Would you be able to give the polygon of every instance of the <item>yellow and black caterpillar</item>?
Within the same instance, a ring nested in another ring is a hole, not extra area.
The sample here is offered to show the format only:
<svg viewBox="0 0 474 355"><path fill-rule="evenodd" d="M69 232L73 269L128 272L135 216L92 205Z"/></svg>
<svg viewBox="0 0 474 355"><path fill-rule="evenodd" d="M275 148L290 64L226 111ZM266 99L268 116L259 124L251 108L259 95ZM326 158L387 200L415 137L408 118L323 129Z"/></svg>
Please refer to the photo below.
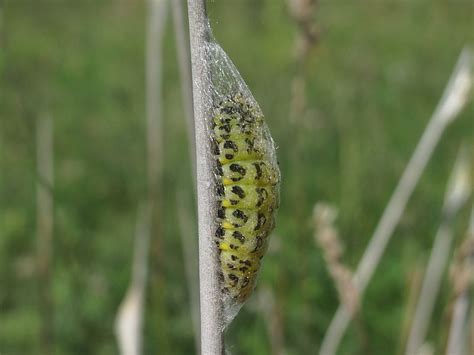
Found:
<svg viewBox="0 0 474 355"><path fill-rule="evenodd" d="M213 153L216 159L216 179L218 202L217 206L218 226L214 236L219 252L221 287L224 297L242 304L250 295L254 287L262 258L268 246L268 237L275 225L274 216L279 204L279 193L280 173L276 158L275 146L261 112L256 103L245 98L240 92L226 98L215 107L212 125Z"/></svg>

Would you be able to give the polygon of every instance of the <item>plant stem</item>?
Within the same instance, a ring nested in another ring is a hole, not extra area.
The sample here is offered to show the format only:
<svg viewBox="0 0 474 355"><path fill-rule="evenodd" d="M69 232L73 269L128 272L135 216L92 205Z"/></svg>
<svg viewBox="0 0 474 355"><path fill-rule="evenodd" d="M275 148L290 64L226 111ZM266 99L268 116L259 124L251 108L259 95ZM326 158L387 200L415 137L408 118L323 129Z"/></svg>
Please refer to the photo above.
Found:
<svg viewBox="0 0 474 355"><path fill-rule="evenodd" d="M40 338L41 348L43 353L51 353L53 348L53 318L52 273L53 243L54 215L53 187L54 181L54 158L53 135L53 121L48 114L40 114L37 121L37 172L38 176L37 187L37 260L40 302L39 306L41 318Z"/></svg>
<svg viewBox="0 0 474 355"><path fill-rule="evenodd" d="M216 250L212 237L214 235L216 226L215 191L213 171L214 163L211 154L211 143L209 135L208 119L211 112L211 101L209 95L211 86L210 65L206 50L209 39L209 28L205 0L188 0L188 11L190 38L193 84L194 113L195 121L196 162L198 210L199 244L200 307L201 315L201 355L221 355L224 349L223 340L223 312L218 276L218 262Z"/></svg>
<svg viewBox="0 0 474 355"><path fill-rule="evenodd" d="M172 11L176 44L178 61L181 81L181 88L185 114L189 146L189 151L194 175L195 173L195 163L194 159L195 153L195 144L193 114L193 100L191 71L189 47L189 39L186 34L186 25L184 17L182 0L172 0Z"/></svg>
<svg viewBox="0 0 474 355"><path fill-rule="evenodd" d="M468 347L467 340L469 328L469 312L472 307L472 280L461 293L457 295L454 305L452 320L449 333L446 355L461 355L466 352ZM467 234L467 238L471 240L471 247L468 252L463 261L468 271L469 275L474 275L474 209L474 207L471 211L470 223Z"/></svg>
<svg viewBox="0 0 474 355"><path fill-rule="evenodd" d="M148 262L150 231L150 213L148 205L142 204L138 210L135 235L131 280L126 294L120 305L115 322L115 331L118 343L119 351L120 355L142 355L142 339L144 308L144 299L146 292L146 283L148 271Z"/></svg>
<svg viewBox="0 0 474 355"><path fill-rule="evenodd" d="M147 163L148 183L147 200L150 216L149 222L151 259L150 286L149 290L151 302L148 306L154 311L145 315L152 318L152 323L162 323L166 317L165 294L165 282L163 274L165 253L163 238L163 210L164 191L163 186L164 137L163 126L163 45L168 14L168 0L147 0L146 48L146 70L145 74L146 86L146 117ZM165 349L169 340L165 330L156 334L158 344Z"/></svg>
<svg viewBox="0 0 474 355"><path fill-rule="evenodd" d="M179 229L179 235L181 240L184 263L185 270L190 302L191 317L195 339L196 349L196 354L200 354L200 335L199 312L199 286L198 259L196 233L196 229L194 225L195 219L192 207L194 204L190 194L183 190L178 190L176 194L176 200Z"/></svg>
<svg viewBox="0 0 474 355"><path fill-rule="evenodd" d="M190 307L196 346L196 354L200 353L199 297L198 256L196 236L196 229L193 225L195 221L195 213L193 213L185 206L190 206L194 204L195 198L185 198L185 191L178 191L176 200L178 208L178 217L180 228L179 234L181 238L187 282L190 300ZM183 5L183 0L171 0L172 12L180 75L182 96L188 139L188 146L189 156L192 168L192 177L196 176L195 145L193 100L189 40L185 19ZM196 196L196 187L194 184L194 196Z"/></svg>
<svg viewBox="0 0 474 355"><path fill-rule="evenodd" d="M146 48L146 107L147 139L148 159L147 163L148 173L148 178L149 198L152 205L152 218L155 218L155 209L161 194L161 184L163 165L163 136L162 132L163 128L162 91L162 48L164 36L165 24L167 16L167 0L149 0L149 13Z"/></svg>

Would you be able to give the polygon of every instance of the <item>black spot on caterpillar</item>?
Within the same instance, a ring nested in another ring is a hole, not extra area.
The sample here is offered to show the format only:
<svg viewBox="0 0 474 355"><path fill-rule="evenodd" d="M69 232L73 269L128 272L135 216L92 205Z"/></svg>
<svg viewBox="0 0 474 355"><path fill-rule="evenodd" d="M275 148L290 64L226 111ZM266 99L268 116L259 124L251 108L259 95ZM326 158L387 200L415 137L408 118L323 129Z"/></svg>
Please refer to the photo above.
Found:
<svg viewBox="0 0 474 355"><path fill-rule="evenodd" d="M245 193L243 189L239 186L235 185L232 188L232 192L237 195L240 199L243 199L245 197Z"/></svg>
<svg viewBox="0 0 474 355"><path fill-rule="evenodd" d="M234 231L232 234L233 237L238 240L243 244L245 241L245 237L238 231Z"/></svg>
<svg viewBox="0 0 474 355"><path fill-rule="evenodd" d="M280 174L276 159L275 148L262 114L257 105L240 93L224 98L215 108L212 125L212 150L216 163L217 207L218 225L215 235L215 240L218 247L222 276L221 289L225 296L236 302L242 303L249 297L255 285L256 279L263 255L268 245L268 237L274 226L274 214L278 207Z"/></svg>

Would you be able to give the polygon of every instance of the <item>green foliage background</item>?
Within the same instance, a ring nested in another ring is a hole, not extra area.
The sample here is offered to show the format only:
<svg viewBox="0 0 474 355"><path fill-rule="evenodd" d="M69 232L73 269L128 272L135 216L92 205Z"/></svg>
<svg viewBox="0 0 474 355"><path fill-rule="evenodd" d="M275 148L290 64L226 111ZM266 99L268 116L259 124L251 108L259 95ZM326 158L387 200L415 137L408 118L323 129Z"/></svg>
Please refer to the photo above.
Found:
<svg viewBox="0 0 474 355"><path fill-rule="evenodd" d="M340 209L338 223L346 248L345 263L355 267L395 185L435 107L462 47L474 39L474 2L467 0L319 0L316 19L322 36L306 67L308 114L293 125L288 118L292 80L297 70L293 53L296 30L283 0L210 0L209 11L215 36L234 61L265 113L275 140L283 176L281 205L271 251L266 257L259 284L273 289L284 321L284 340L288 354L315 354L339 301L319 250L315 247L310 215L316 201L330 201ZM112 323L128 283L137 206L146 194L144 83L146 2L137 0L9 0L3 1L0 37L0 353L7 355L38 354L39 323L37 285L34 270L35 236L35 121L39 114L50 113L54 120L55 155L54 318L55 354L117 354ZM411 271L425 262L438 223L445 184L461 140L473 142L473 103L447 131L416 191L364 299L360 318L346 335L339 354L399 354L401 331ZM193 191L171 20L168 22L164 53L165 135L165 223L159 261L152 260L152 274L161 278L160 289L151 292L146 323L146 354L190 354L195 352L176 210L176 192L183 189L191 197ZM233 354L270 354L270 345L263 319L253 298L232 325L226 340ZM441 352L445 339L451 292L447 278L430 330L430 338ZM459 236L466 227L466 210L459 220Z"/></svg>

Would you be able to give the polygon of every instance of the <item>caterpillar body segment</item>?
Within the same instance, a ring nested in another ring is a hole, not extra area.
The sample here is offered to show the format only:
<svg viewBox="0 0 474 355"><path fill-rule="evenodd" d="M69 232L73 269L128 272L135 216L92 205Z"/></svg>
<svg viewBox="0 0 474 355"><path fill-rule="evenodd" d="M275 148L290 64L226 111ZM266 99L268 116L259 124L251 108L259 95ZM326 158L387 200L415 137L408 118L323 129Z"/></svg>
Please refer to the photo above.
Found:
<svg viewBox="0 0 474 355"><path fill-rule="evenodd" d="M241 185L260 186L274 186L278 185L280 177L278 168L263 160L252 160L236 161L222 165L220 165L220 159L217 163L217 174L221 176L221 183L224 185L233 185L237 184Z"/></svg>

